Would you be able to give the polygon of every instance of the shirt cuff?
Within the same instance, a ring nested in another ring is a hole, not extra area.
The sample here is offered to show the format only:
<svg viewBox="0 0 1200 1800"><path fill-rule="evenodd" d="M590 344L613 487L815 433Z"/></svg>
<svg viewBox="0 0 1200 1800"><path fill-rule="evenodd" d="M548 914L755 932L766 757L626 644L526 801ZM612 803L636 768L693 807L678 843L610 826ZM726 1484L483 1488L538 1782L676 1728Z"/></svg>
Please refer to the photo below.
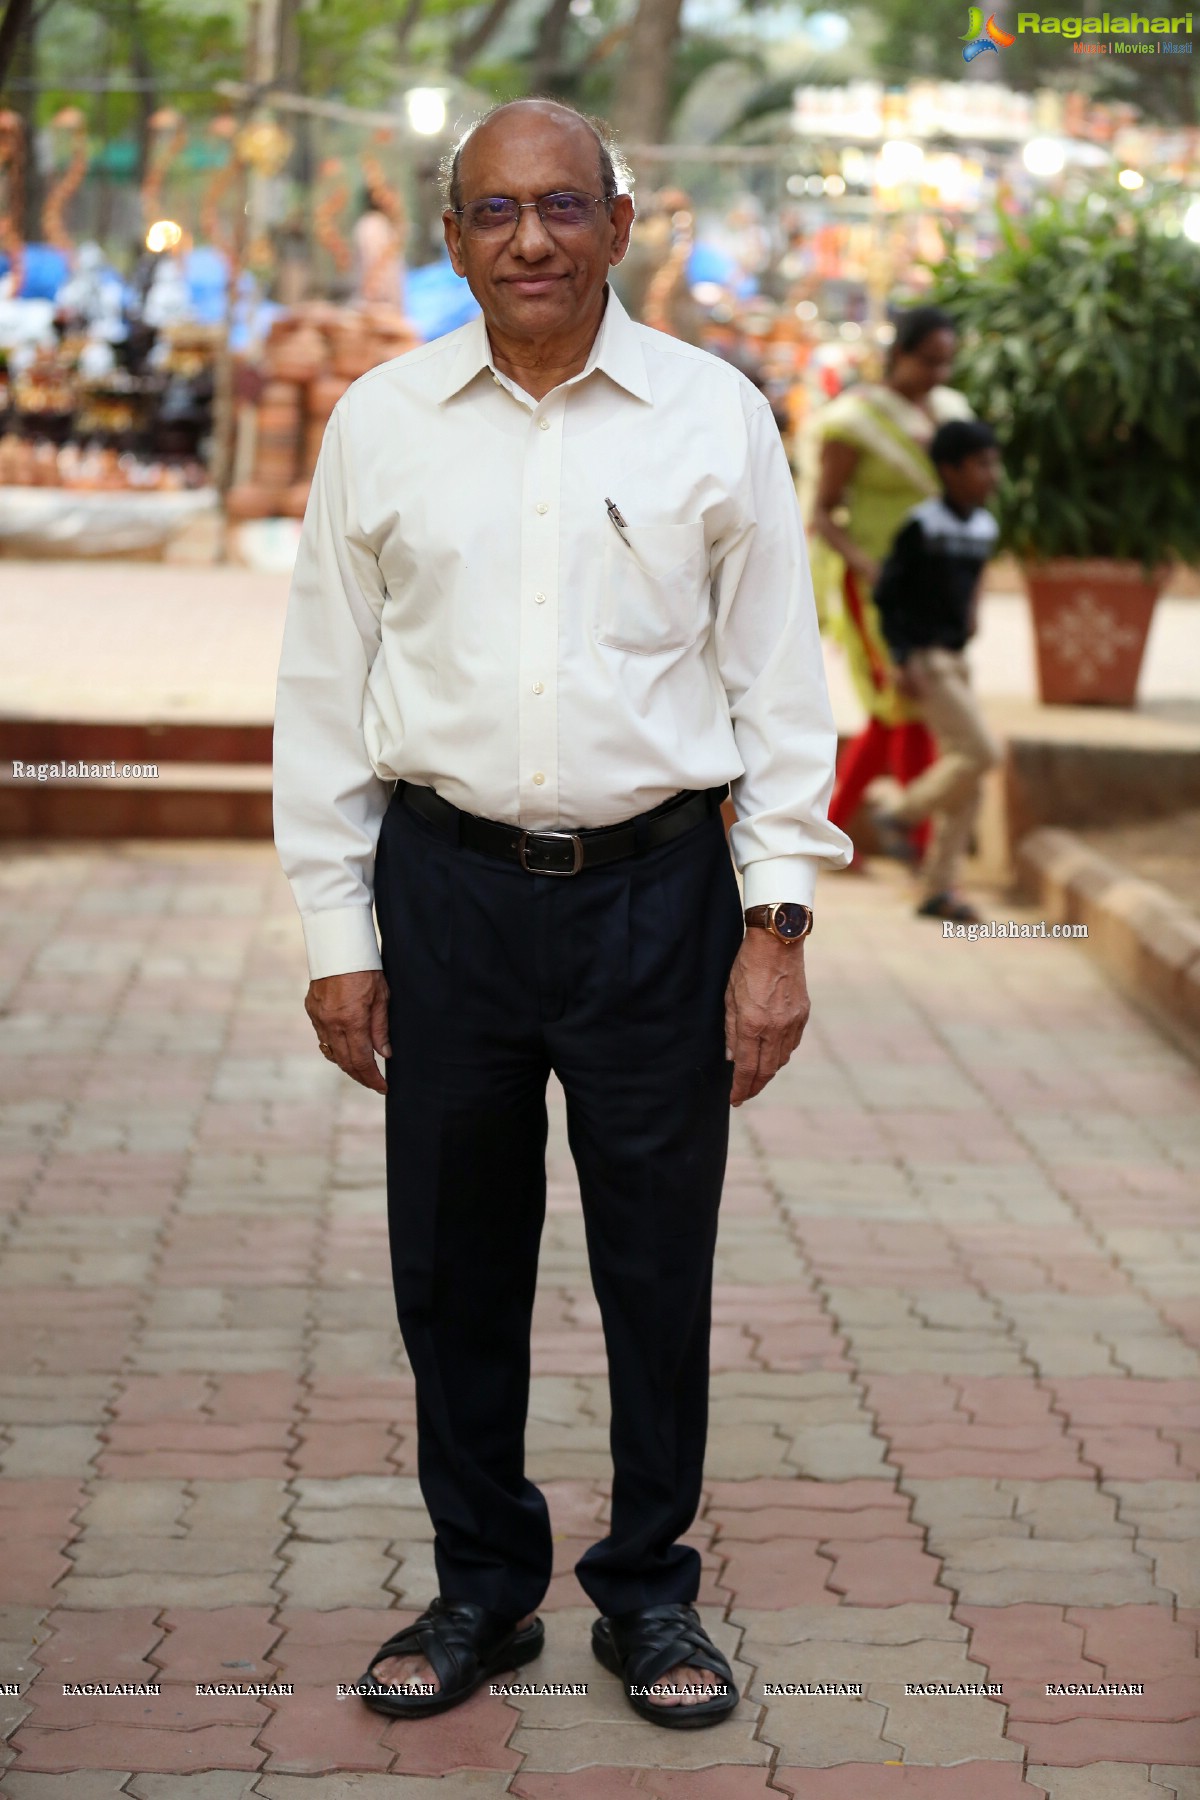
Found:
<svg viewBox="0 0 1200 1800"><path fill-rule="evenodd" d="M352 972L376 970L382 967L371 907L367 905L342 908L301 915L311 980Z"/></svg>
<svg viewBox="0 0 1200 1800"><path fill-rule="evenodd" d="M753 906L788 901L812 907L815 891L818 866L823 859L805 856L792 856L758 860L748 863L743 870L743 903L746 910Z"/></svg>

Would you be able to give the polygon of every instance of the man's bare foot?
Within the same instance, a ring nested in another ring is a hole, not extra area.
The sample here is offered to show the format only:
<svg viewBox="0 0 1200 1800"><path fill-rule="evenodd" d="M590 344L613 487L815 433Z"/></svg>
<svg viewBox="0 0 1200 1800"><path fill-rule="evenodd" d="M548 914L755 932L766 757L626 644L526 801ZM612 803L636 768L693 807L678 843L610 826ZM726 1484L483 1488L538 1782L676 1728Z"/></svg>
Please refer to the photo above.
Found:
<svg viewBox="0 0 1200 1800"><path fill-rule="evenodd" d="M436 1693L440 1685L436 1675L425 1658L420 1656L400 1656L389 1658L375 1666L376 1679L383 1685L414 1689L418 1693L426 1695ZM516 1629L523 1629L532 1623L537 1614L530 1614L519 1620Z"/></svg>
<svg viewBox="0 0 1200 1800"><path fill-rule="evenodd" d="M677 1665L648 1686L645 1696L651 1703L666 1706L692 1706L702 1703L711 1697L714 1690L721 1690L724 1686L722 1678L712 1670L684 1665Z"/></svg>

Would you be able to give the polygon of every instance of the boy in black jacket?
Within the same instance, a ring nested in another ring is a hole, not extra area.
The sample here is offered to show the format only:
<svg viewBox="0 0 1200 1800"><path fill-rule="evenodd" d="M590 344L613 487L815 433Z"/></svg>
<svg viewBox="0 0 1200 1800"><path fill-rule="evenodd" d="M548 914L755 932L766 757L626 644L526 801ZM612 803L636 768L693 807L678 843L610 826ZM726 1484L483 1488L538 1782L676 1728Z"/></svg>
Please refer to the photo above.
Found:
<svg viewBox="0 0 1200 1800"><path fill-rule="evenodd" d="M975 419L943 424L934 437L929 451L942 483L941 497L918 504L901 528L886 559L874 595L902 693L919 704L922 717L938 740L939 758L906 788L886 777L872 784L868 797L873 822L885 852L911 859L911 827L931 815L935 831L921 868L920 915L972 921L976 913L954 890L958 866L967 848L978 809L982 776L1000 755L971 691L964 649L975 628L976 597L983 569L995 546L998 527L986 507L999 477L999 455L991 428Z"/></svg>

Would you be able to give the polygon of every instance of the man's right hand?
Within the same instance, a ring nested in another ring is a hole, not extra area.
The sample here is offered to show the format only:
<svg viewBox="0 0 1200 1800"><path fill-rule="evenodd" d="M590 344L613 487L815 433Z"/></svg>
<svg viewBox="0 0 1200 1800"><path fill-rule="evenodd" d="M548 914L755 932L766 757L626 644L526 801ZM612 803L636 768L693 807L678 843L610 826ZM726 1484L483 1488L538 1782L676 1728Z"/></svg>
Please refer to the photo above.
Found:
<svg viewBox="0 0 1200 1800"><path fill-rule="evenodd" d="M391 1048L388 1036L388 988L382 972L374 969L332 976L311 981L304 1005L317 1034L318 1044L329 1046L323 1053L357 1083L385 1095L388 1087L375 1062L375 1052L390 1058Z"/></svg>

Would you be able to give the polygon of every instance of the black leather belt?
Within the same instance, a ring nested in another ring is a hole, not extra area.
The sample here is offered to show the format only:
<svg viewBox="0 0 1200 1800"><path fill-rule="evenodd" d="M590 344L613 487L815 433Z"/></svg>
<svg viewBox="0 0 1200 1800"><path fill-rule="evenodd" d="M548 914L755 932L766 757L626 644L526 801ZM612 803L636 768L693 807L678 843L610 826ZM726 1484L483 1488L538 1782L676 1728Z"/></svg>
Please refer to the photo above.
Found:
<svg viewBox="0 0 1200 1800"><path fill-rule="evenodd" d="M682 793L644 814L612 826L565 831L534 831L483 819L457 809L431 789L399 782L393 797L441 830L454 843L537 874L566 876L648 852L680 836L717 811L728 792L728 786Z"/></svg>

